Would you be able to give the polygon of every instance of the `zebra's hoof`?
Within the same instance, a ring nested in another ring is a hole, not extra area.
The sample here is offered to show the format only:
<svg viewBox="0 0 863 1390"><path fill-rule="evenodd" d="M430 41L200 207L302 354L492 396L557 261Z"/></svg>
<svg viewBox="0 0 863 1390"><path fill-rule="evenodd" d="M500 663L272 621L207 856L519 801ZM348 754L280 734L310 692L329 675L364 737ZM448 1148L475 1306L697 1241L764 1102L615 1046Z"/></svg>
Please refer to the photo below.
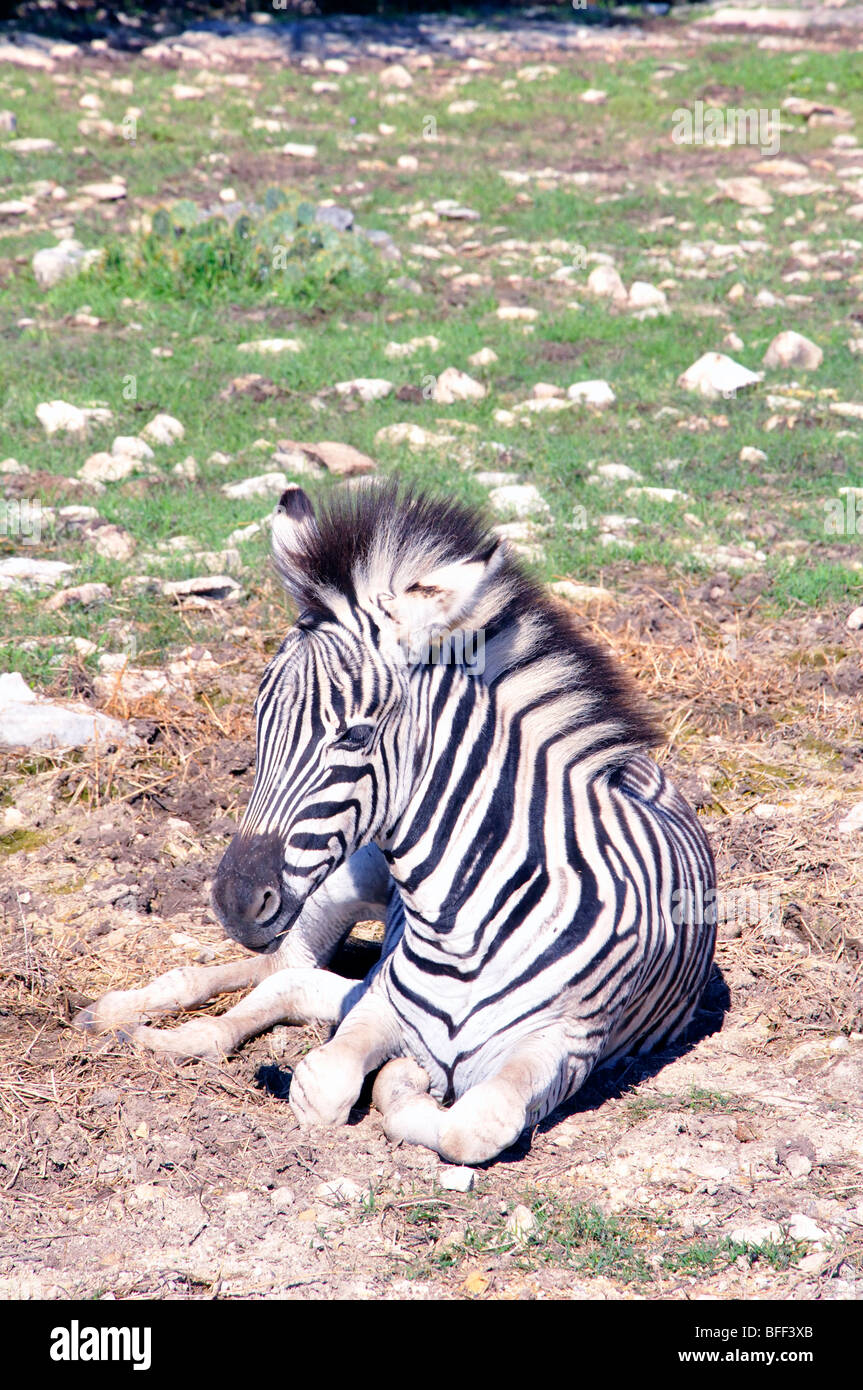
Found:
<svg viewBox="0 0 863 1390"><path fill-rule="evenodd" d="M372 1104L385 1116L405 1101L428 1092L430 1084L429 1074L413 1060L406 1058L396 1058L386 1063L379 1073L375 1081L372 1093Z"/></svg>
<svg viewBox="0 0 863 1390"><path fill-rule="evenodd" d="M438 1152L448 1162L460 1165L474 1165L491 1160L515 1143L525 1127L526 1115L524 1106L508 1087L494 1081L480 1084L465 1093L446 1113L439 1130Z"/></svg>
<svg viewBox="0 0 863 1390"><path fill-rule="evenodd" d="M330 1127L346 1124L352 1107L360 1092L364 1078L362 1071L353 1058L345 1056L344 1052L330 1052L331 1043L315 1050L299 1062L294 1071L289 1094L289 1103L299 1123L304 1127L319 1125Z"/></svg>

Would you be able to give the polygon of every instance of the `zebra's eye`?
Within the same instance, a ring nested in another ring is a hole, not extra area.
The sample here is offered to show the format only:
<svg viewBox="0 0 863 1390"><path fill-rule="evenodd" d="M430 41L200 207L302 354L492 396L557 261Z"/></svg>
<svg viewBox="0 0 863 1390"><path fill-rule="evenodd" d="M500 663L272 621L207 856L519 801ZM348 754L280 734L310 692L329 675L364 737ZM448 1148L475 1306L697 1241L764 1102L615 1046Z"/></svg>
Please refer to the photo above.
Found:
<svg viewBox="0 0 863 1390"><path fill-rule="evenodd" d="M374 726L369 724L357 724L350 727L335 740L337 746L351 750L359 750L368 746L374 733Z"/></svg>

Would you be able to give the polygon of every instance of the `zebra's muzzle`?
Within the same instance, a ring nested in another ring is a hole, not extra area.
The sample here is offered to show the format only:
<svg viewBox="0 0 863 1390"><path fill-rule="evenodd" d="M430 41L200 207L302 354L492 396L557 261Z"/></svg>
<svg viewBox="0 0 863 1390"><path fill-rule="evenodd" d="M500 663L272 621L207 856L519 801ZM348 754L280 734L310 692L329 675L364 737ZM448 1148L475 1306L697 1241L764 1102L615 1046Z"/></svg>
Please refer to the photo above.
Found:
<svg viewBox="0 0 863 1390"><path fill-rule="evenodd" d="M227 934L250 950L262 952L273 949L298 914L301 904L287 898L281 885L284 851L282 843L276 835L256 835L245 838L240 831L233 839L219 865L213 882L212 897L214 908Z"/></svg>

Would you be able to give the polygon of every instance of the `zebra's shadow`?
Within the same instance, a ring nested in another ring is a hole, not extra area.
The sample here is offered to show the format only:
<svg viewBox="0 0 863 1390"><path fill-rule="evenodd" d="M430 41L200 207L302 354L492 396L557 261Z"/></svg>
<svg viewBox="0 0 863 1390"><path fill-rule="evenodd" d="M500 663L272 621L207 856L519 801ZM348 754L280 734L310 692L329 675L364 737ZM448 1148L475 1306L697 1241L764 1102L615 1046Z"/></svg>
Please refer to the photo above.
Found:
<svg viewBox="0 0 863 1390"><path fill-rule="evenodd" d="M644 1081L658 1074L665 1066L685 1055L701 1040L719 1031L731 1004L730 991L720 968L715 962L698 1008L683 1034L666 1048L652 1053L621 1058L608 1065L596 1068L579 1091L555 1110L530 1131L525 1132L516 1144L498 1157L494 1162L519 1162L530 1152L533 1134L550 1132L563 1120L570 1116L597 1110L609 1100L621 1098Z"/></svg>

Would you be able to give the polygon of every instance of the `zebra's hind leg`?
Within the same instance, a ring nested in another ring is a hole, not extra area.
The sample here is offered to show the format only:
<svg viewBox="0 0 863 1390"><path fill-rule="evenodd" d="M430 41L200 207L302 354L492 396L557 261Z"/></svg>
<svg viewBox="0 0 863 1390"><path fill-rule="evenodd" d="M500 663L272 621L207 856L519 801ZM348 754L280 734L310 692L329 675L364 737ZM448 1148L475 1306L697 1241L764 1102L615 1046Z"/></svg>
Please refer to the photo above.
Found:
<svg viewBox="0 0 863 1390"><path fill-rule="evenodd" d="M515 1142L527 1126L550 1112L575 1086L566 1084L571 1072L567 1054L556 1050L553 1036L526 1041L514 1050L496 1073L468 1089L448 1110L427 1094L428 1074L414 1062L401 1059L386 1064L379 1076L372 1096L383 1115L385 1132L390 1140L421 1144L434 1150L449 1163L472 1165L491 1160Z"/></svg>
<svg viewBox="0 0 863 1390"><path fill-rule="evenodd" d="M223 1015L197 1018L172 1029L137 1027L128 1034L134 1041L158 1053L179 1058L198 1058L217 1060L227 1055L249 1038L278 1023L301 1024L313 1022L338 1024L352 1003L364 989L363 984L321 969L295 967L280 971L262 982L247 996Z"/></svg>

